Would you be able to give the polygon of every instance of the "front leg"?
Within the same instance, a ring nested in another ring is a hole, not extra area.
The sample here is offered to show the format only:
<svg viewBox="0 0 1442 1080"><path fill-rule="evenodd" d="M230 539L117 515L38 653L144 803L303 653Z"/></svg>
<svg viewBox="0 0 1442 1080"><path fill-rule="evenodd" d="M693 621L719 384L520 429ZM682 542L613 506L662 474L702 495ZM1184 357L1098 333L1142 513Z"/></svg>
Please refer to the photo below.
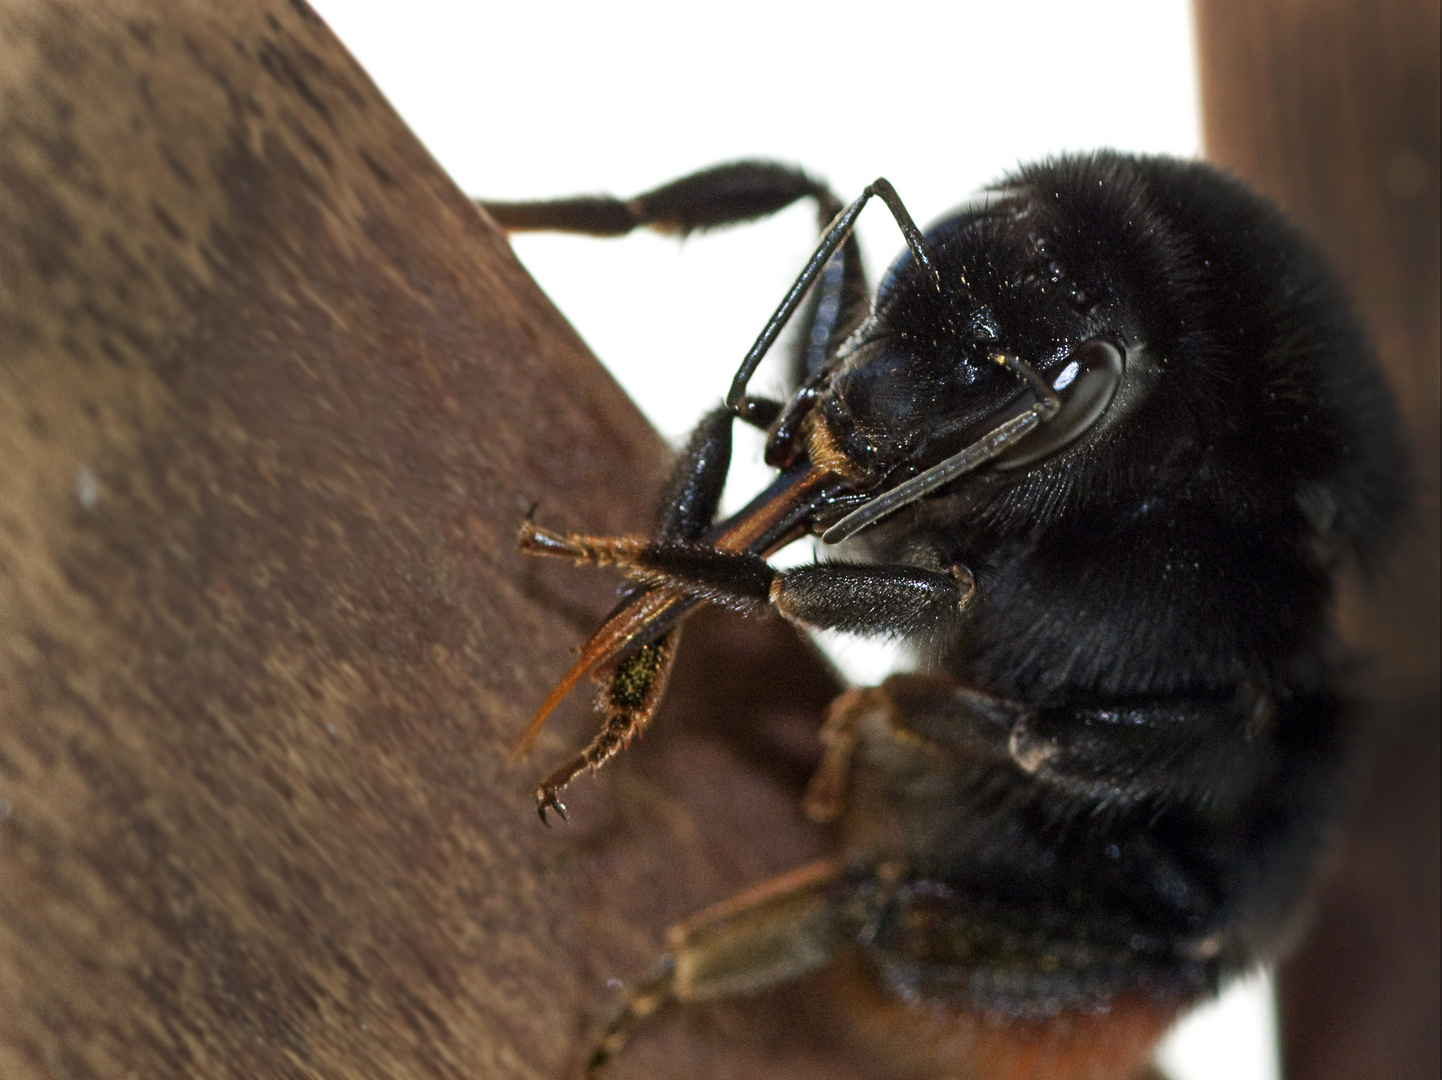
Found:
<svg viewBox="0 0 1442 1080"><path fill-rule="evenodd" d="M732 455L733 423L738 415L722 406L705 415L689 436L687 444L675 463L663 490L657 522L657 537L690 540L698 538L715 519L726 481ZM779 403L753 399L758 405L757 416L739 417L765 428L780 411Z"/></svg>
<svg viewBox="0 0 1442 1080"><path fill-rule="evenodd" d="M896 636L945 635L976 591L973 577L959 565L948 575L906 565L879 566L826 563L779 572L758 555L725 551L689 540L598 537L559 533L525 522L518 542L522 552L571 558L581 563L615 566L635 580L657 589L653 597L674 589L692 601L703 600L750 614L773 608L793 623L814 628ZM536 797L543 821L549 808L565 816L558 794L581 770L597 768L648 722L657 704L672 662L677 631L672 631L658 642L626 657L610 672L601 704L606 723L588 748L552 774L538 788ZM531 726L534 733L545 714L545 706ZM635 703L619 709L612 706L616 699Z"/></svg>
<svg viewBox="0 0 1442 1080"><path fill-rule="evenodd" d="M585 750L554 770L538 785L534 797L543 823L551 809L566 819L560 793L581 771L597 769L648 724L660 702L674 661L680 633L679 627L594 672L601 687L597 705L604 723ZM713 411L696 426L665 487L658 519L658 536L669 542L691 540L701 535L714 520L725 483L731 457L733 413L724 408ZM552 693L533 718L517 749L522 752L529 748L552 708L591 665L582 659ZM524 553L549 553L538 538L548 535L527 521L523 524L519 546Z"/></svg>
<svg viewBox="0 0 1442 1080"><path fill-rule="evenodd" d="M751 615L772 608L794 623L811 628L900 637L932 633L944 628L960 613L975 593L975 583L967 568L956 565L948 575L913 566L826 563L780 571L755 554L724 551L694 542L666 540L651 541L557 533L528 523L519 543L530 553L572 558L579 562L613 566L644 585L676 587L692 597Z"/></svg>

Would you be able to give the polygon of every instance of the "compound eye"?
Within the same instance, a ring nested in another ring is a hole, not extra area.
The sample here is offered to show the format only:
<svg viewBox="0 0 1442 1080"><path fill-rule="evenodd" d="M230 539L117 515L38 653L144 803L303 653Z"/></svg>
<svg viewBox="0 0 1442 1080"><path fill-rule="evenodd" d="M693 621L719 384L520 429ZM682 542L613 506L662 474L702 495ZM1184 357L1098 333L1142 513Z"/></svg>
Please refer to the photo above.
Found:
<svg viewBox="0 0 1442 1080"><path fill-rule="evenodd" d="M1006 470L1024 467L1051 455L1071 444L1098 420L1110 404L1120 383L1125 367L1124 354L1115 344L1103 339L1092 339L1080 345L1071 353L1052 386L1061 398L1061 410L1013 448L994 459L995 468Z"/></svg>

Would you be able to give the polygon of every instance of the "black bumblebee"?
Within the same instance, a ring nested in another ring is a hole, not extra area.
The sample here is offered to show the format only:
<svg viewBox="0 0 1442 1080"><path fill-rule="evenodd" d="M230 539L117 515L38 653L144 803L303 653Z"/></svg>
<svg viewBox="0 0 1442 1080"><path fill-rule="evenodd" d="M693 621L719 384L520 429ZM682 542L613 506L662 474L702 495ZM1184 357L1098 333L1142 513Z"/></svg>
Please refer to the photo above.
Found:
<svg viewBox="0 0 1442 1080"><path fill-rule="evenodd" d="M536 795L543 819L576 773L599 766L647 721L661 697L684 615L705 602L753 613L773 609L800 625L911 638L928 658L923 670L841 696L822 731L827 751L807 799L811 814L837 822L835 854L674 929L669 954L600 1037L591 1068L614 1056L632 1025L668 997L690 1000L747 992L839 959L930 1027L905 1041L940 1075L1101 1080L1143 1075L1154 1043L1180 1010L1280 949L1343 806L1353 737L1333 673L1339 657L1329 615L1338 567L1377 560L1405 504L1406 465L1388 392L1333 274L1277 209L1232 179L1198 162L1097 153L1027 166L922 232L884 179L847 207L803 171L762 161L719 166L635 198L485 205L503 226L618 234L641 225L682 233L760 216L810 196L825 227L821 245L745 360L722 409L703 419L677 464L653 538L586 537L523 526L522 550L614 566L635 582L532 723L528 742L555 703L587 672L600 681L604 726L586 751L545 779ZM715 520L736 418L764 428L776 482L731 519ZM888 205L908 244L871 298L851 226L872 195ZM796 311L803 311L793 395L783 403L745 393L753 369ZM849 560L775 571L767 555L808 534L845 545Z"/></svg>

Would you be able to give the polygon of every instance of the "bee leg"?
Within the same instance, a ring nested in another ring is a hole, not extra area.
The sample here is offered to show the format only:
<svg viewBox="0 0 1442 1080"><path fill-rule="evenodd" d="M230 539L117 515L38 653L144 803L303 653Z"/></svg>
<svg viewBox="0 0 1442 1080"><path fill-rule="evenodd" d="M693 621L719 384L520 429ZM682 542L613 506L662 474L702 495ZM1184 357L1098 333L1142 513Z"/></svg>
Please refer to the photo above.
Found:
<svg viewBox="0 0 1442 1080"><path fill-rule="evenodd" d="M601 688L597 707L604 717L601 729L583 751L545 777L537 787L535 797L541 821L548 823L547 812L554 809L566 821L566 811L559 797L564 788L582 771L598 769L648 724L663 696L673 664L680 631L678 627L620 660L600 677Z"/></svg>
<svg viewBox="0 0 1442 1080"><path fill-rule="evenodd" d="M817 823L829 823L838 819L846 808L846 794L862 721L867 714L878 707L885 707L886 693L880 686L848 689L832 701L819 734L824 748L822 759L808 785L803 805L806 816Z"/></svg>
<svg viewBox="0 0 1442 1080"><path fill-rule="evenodd" d="M1084 801L1104 800L1113 809L1145 805L1188 808L1220 824L1231 820L1264 791L1272 792L1273 832L1278 835L1286 817L1315 822L1324 819L1325 792L1338 782L1350 745L1337 707L1326 697L1297 695L1282 704L1250 683L1243 683L1230 698L1170 696L1150 700L1028 710L1012 723L1007 740L1007 753L1021 770L1059 796Z"/></svg>
<svg viewBox="0 0 1442 1080"><path fill-rule="evenodd" d="M909 565L857 565L838 563L820 563L778 573L769 593L773 606L790 621L813 628L839 630L853 633L904 636L941 632L959 615L975 594L975 581L968 569L958 564L945 574Z"/></svg>
<svg viewBox="0 0 1442 1080"><path fill-rule="evenodd" d="M772 607L792 622L813 628L900 636L938 630L965 607L975 593L975 580L966 568L958 565L945 574L905 564L884 565L823 563L778 572L759 555L726 551L689 542L601 537L554 532L526 522L519 544L527 552L573 558L580 562L614 566L633 579L651 586L673 586L694 598L753 615Z"/></svg>
<svg viewBox="0 0 1442 1080"><path fill-rule="evenodd" d="M714 521L731 462L734 413L724 408L718 408L702 418L690 435L686 446L675 462L662 494L658 519L658 536L695 539Z"/></svg>
<svg viewBox="0 0 1442 1080"><path fill-rule="evenodd" d="M695 544L661 541L620 545L595 538L536 531L536 542L552 546L557 553L596 562L608 562L640 582L679 588L696 598L751 615L771 606L790 621L807 627L867 634L908 635L940 630L965 607L975 593L975 582L967 568L957 565L947 574L905 564L882 565L822 563L779 572L758 555L723 551Z"/></svg>
<svg viewBox="0 0 1442 1080"><path fill-rule="evenodd" d="M771 161L749 160L726 163L707 168L626 200L605 195L572 197L545 201L509 202L477 200L478 204L507 231L549 230L603 236L622 236L641 226L676 235L755 220L773 214L802 198L812 197L827 222L843 208L840 201L825 184L795 167Z"/></svg>
<svg viewBox="0 0 1442 1080"><path fill-rule="evenodd" d="M750 994L800 976L829 962L843 942L830 903L830 890L843 871L840 859L823 859L772 879L704 911L667 931L668 951L643 981L630 989L620 1009L601 1030L586 1063L586 1075L593 1078L622 1049L639 1024L668 1001L697 1002Z"/></svg>
<svg viewBox="0 0 1442 1080"><path fill-rule="evenodd" d="M547 776L536 789L537 810L544 822L550 809L566 819L559 794L579 772L597 769L649 722L661 698L673 662L679 631L674 631L603 668L596 675L602 686L599 707L604 717L602 727L586 749ZM687 538L701 534L714 518L729 467L733 414L721 408L701 420L673 470L661 506L658 527L661 536ZM614 563L645 542L626 538L592 538L579 548L560 535L538 528L528 517L521 529L517 547L525 553L569 556L583 562ZM540 711L522 741L521 748L529 746L550 708Z"/></svg>

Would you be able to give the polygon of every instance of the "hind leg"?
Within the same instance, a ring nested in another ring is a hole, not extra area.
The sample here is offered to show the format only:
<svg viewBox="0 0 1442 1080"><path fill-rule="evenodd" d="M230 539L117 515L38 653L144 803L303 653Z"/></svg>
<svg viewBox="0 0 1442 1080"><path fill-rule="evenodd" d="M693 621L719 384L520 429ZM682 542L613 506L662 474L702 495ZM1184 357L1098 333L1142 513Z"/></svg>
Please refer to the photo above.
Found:
<svg viewBox="0 0 1442 1080"><path fill-rule="evenodd" d="M794 978L828 963L842 943L828 899L828 892L843 870L839 860L823 859L773 879L702 912L667 932L668 950L647 977L630 989L621 1007L598 1034L586 1065L586 1076L593 1077L619 1053L639 1025L668 1001L697 1002L753 993Z"/></svg>

